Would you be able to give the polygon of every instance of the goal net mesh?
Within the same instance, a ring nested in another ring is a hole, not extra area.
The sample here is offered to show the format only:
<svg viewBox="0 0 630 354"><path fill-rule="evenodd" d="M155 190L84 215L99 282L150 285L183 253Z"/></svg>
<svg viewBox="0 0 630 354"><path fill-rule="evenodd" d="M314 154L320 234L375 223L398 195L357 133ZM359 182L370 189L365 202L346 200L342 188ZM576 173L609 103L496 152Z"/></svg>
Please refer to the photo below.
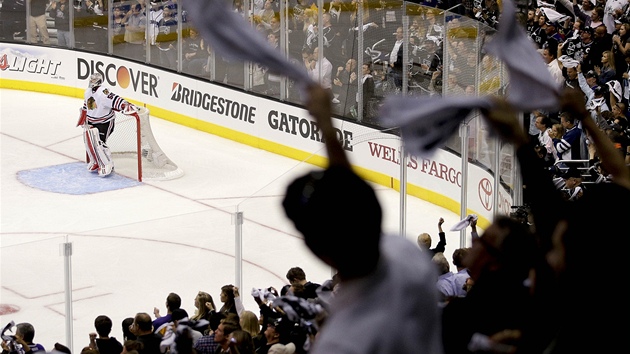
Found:
<svg viewBox="0 0 630 354"><path fill-rule="evenodd" d="M168 180L180 177L185 173L162 151L155 138L151 128L149 110L145 107L138 107L138 112L116 112L115 125L114 130L107 140L107 144L112 154L116 171L123 174L136 172L139 180Z"/></svg>

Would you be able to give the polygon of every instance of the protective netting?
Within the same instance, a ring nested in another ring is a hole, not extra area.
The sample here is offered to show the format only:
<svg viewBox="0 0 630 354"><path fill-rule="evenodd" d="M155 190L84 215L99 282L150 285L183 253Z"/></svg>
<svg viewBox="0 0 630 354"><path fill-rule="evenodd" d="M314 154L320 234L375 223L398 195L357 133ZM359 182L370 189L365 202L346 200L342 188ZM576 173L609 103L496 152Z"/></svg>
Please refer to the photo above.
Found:
<svg viewBox="0 0 630 354"><path fill-rule="evenodd" d="M138 107L138 112L116 112L115 125L114 131L108 139L107 144L112 154L116 171L132 173L137 170L138 180L167 180L181 177L184 173L161 149L154 136L150 125L149 110L145 107Z"/></svg>

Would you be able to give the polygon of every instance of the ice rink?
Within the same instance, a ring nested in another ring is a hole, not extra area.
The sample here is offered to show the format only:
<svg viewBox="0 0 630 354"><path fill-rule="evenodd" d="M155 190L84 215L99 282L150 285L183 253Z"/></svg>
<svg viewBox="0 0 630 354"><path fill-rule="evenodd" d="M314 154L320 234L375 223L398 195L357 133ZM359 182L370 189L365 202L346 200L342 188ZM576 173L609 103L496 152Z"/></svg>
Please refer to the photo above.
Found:
<svg viewBox="0 0 630 354"><path fill-rule="evenodd" d="M32 323L36 330L35 341L51 351L55 342L67 345L65 327L64 269L67 265L72 271L73 352L77 353L88 344L95 316L106 314L114 321L113 337L122 338L121 321L140 312L152 313L155 306L165 315L165 297L172 291L182 296L182 306L190 315L194 314L194 299L198 291L210 292L219 308L220 286L236 283L234 212L242 212L244 217L242 249L243 260L242 295L245 308L259 312L250 294L251 289L273 286L278 289L286 283L285 274L290 267L299 266L305 270L308 280L320 283L331 277L331 269L311 255L281 209L281 202L286 185L295 177L317 167L153 117L151 123L154 135L165 154L185 171L185 176L175 180L135 182L134 176L115 175L104 179L85 171L82 129L75 127L82 100L56 95L0 89L1 208L0 249L0 326L12 321ZM461 218L457 214L419 199L407 198L407 237L414 241L420 232L429 232L437 244L437 220L444 216L447 235L446 257L450 260L453 250L459 247L459 234L447 230ZM383 208L385 230L395 234L399 229L399 193L386 187L374 185ZM64 262L60 246L71 242L72 255L70 264Z"/></svg>

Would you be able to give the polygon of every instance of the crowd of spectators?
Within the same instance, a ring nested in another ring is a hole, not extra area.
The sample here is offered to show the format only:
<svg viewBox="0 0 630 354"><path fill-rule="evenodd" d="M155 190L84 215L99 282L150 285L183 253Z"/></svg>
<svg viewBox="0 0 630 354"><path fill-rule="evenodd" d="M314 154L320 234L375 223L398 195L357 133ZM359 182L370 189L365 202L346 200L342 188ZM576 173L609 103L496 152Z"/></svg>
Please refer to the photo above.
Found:
<svg viewBox="0 0 630 354"><path fill-rule="evenodd" d="M630 163L630 150L628 146L628 118L630 114L628 108L630 68L630 44L626 43L630 26L629 7L627 2L613 1L574 1L529 9L523 23L529 36L540 52L552 76L563 88L574 90L585 97L585 107L599 128L612 139L620 154L625 157L626 163ZM541 111L528 112L529 133L541 157L557 179L556 185L572 200L581 197L589 188L585 185L607 179L598 170L599 160L588 132L583 129L581 121L568 113ZM578 194L571 186L576 178L583 182ZM569 185L565 184L562 180L569 180Z"/></svg>
<svg viewBox="0 0 630 354"><path fill-rule="evenodd" d="M321 60L312 53L320 43L317 14L322 13L323 46L318 54L323 56L322 62L330 62L331 70L324 73L322 83L333 90L335 113L357 119L361 110L367 121L375 118L379 100L389 93L402 90L402 30L403 2L383 1L363 2L344 0L326 1L322 10L314 0L296 0L287 3L289 16L286 20L286 49L290 58L311 70L320 69L314 63ZM245 77L242 63L237 64L219 56L210 60L212 48L196 41L192 32L195 26L187 17L186 12L176 0L148 2L144 0L112 0L112 13L108 14L108 5L100 0L74 0L74 43L70 43L72 38L66 31L69 27L68 7L63 8L66 13L55 9L56 1L41 0L46 4L50 3L48 16L55 19L58 45L107 52L107 44L101 40L110 21L113 38L113 54L175 70L178 68L178 40L183 40L181 72L243 88ZM406 13L410 14L408 43L410 68L407 89L420 94L440 94L442 89L443 53L445 44L453 51L450 66L460 79L450 92L474 92L475 65L465 68L459 64L478 59L460 51L462 46L473 46L469 40L451 40L445 43L446 26L457 27L460 19L476 19L492 28L498 24L499 5L495 0L485 0L481 2L424 1L407 3ZM252 0L250 9L244 9L242 0L233 0L233 10L252 22L256 29L275 46L279 46L281 26L280 3L276 0ZM266 68L254 67L253 91L279 98L280 77L267 72ZM49 44L47 28L33 25L29 38L34 43L38 42L36 35L40 35L41 43ZM360 31L364 34L363 48L358 48ZM345 72L348 60L356 62L349 72ZM367 68L357 64L359 54ZM289 90L290 94L298 95L297 90ZM182 25L182 33L178 34L178 25ZM443 12L450 8L447 19ZM359 23L359 8L363 12Z"/></svg>
<svg viewBox="0 0 630 354"><path fill-rule="evenodd" d="M611 250L606 263L593 256L593 236L602 235L618 236L623 218L629 212L626 198L630 192L629 151L627 142L630 68L627 42L630 6L614 0L576 3L570 8L554 8L565 16L559 21L541 8L530 10L522 22L559 86L566 87L558 111L530 111L530 123L523 128L507 101L496 98L496 107L482 112L489 125L502 140L515 146L523 177L530 214L524 220L498 215L481 236L476 233L476 220L471 222L472 247L457 249L452 256L458 272L452 273L444 249L443 219L438 220L439 244L432 250L430 235L420 234L417 247L403 239L380 235L381 210L371 188L354 174L332 128L331 116L339 100L334 87L352 82L356 68L345 50L349 44L338 24L346 13L351 27L353 12L339 10L348 4L333 0L327 10L323 54L318 51L312 3L302 0L294 7L294 28L303 31L303 43L294 55L312 70L325 66L329 72L317 88L311 88L307 108L322 130L329 158L328 169L299 178L288 187L283 207L313 253L338 271L336 276L319 284L307 281L304 270L294 267L287 272L288 285L279 292L273 287L253 289L251 293L259 309L244 309L238 288L228 284L220 289L218 310L210 294L202 291L195 298L195 313L190 317L181 307L181 298L175 292L167 295L165 316L155 307L154 318L142 311L122 321L123 342L110 337L112 322L106 315L95 318L95 330L81 354L128 353L132 354L299 353L429 352L434 353L542 353L615 352L625 347L622 325L628 309L620 302L614 311L602 311L601 304L611 295L604 290L618 277L613 270L621 269L626 243ZM376 22L360 30L380 30L391 35L388 51L376 57L376 41L372 46L371 62L381 61L397 88L400 84L401 28L395 18L402 14L384 4L367 16ZM422 35L413 37L423 58L419 66L430 90L444 68L437 54L445 42L458 48L459 44L440 36L446 31L433 23ZM3 331L3 354L46 351L34 342L34 326L21 322L12 338ZM255 3L257 28L271 36L277 14L273 0ZM463 85L471 85L466 68L476 66L478 54L463 47L453 62L453 72ZM492 27L497 25L499 6L494 0L485 0L483 6L463 9ZM335 200L343 191L355 204L343 214ZM584 173L597 175L596 186L583 188ZM55 344L55 351L70 353L65 347ZM252 326L254 313L258 312L258 327ZM436 13L426 12L420 15L429 20ZM491 93L497 86L489 82L487 88ZM488 72L494 64L488 59Z"/></svg>

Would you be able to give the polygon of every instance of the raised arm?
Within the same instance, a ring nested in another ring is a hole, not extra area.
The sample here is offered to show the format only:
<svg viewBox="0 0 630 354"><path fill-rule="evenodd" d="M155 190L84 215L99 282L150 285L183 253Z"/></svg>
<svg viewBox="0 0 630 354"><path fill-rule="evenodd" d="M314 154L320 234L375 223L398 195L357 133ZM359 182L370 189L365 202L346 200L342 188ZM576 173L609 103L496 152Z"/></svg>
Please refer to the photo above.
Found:
<svg viewBox="0 0 630 354"><path fill-rule="evenodd" d="M573 92L566 92L562 99L563 109L569 111L576 117L582 121L582 126L588 133L590 138L593 142L597 151L603 167L607 171L611 174L613 182L627 189L630 189L630 170L626 164L624 158L614 146L611 140L607 137L603 131L599 129L585 108L584 101L582 96Z"/></svg>
<svg viewBox="0 0 630 354"><path fill-rule="evenodd" d="M435 248L434 247L435 252L443 252L445 251L446 241L445 234L442 228L442 224L444 223L444 219L440 216L438 223L438 231L439 241Z"/></svg>
<svg viewBox="0 0 630 354"><path fill-rule="evenodd" d="M335 130L332 123L331 114L331 98L329 93L318 84L314 84L308 88L309 98L306 104L308 111L315 119L322 134L329 160L329 166L339 166L351 169L351 166L340 142L337 137Z"/></svg>
<svg viewBox="0 0 630 354"><path fill-rule="evenodd" d="M479 237L477 229L477 223L478 219L477 218L473 218L470 223L471 233L471 238L474 239Z"/></svg>

